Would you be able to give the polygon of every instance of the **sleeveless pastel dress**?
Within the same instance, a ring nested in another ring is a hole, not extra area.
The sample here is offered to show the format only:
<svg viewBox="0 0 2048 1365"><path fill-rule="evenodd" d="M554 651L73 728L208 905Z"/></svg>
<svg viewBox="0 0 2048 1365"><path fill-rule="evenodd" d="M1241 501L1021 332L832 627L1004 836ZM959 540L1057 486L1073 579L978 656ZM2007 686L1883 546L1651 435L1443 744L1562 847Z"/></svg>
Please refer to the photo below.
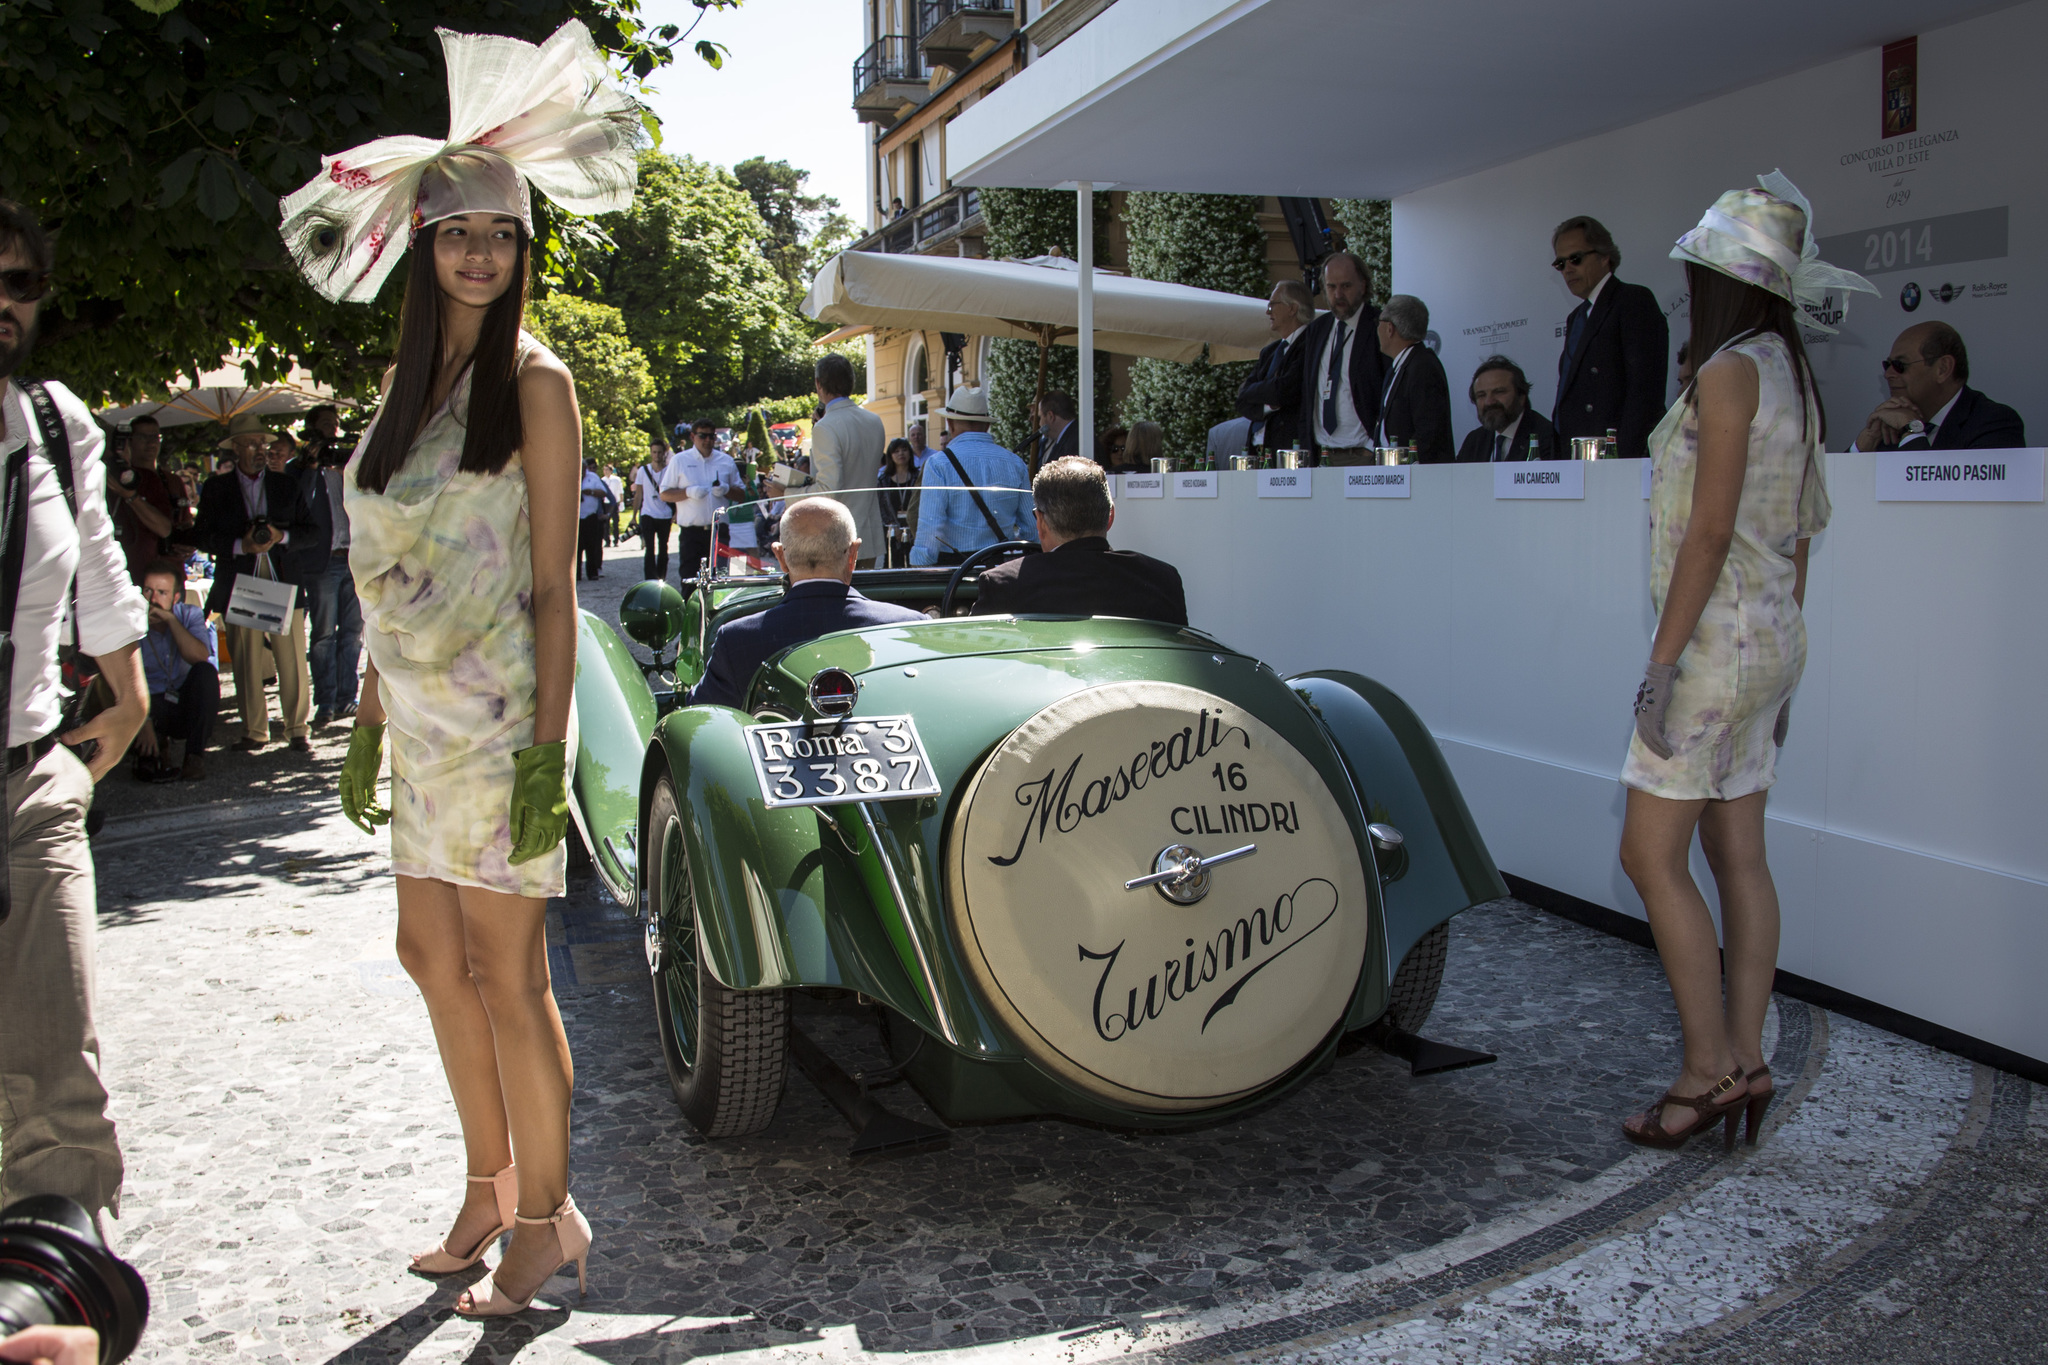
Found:
<svg viewBox="0 0 2048 1365"><path fill-rule="evenodd" d="M367 432L344 472L344 502L350 525L350 562L361 606L364 643L379 673L391 764L392 856L395 873L539 899L564 894L564 848L520 865L509 864L513 754L533 744L537 691L528 490L519 453L496 475L460 471L471 382L466 372L408 452L405 462L381 494L358 488L355 475L371 433ZM522 335L521 363L544 348ZM572 705L568 744L573 768L576 730Z"/></svg>
<svg viewBox="0 0 2048 1365"><path fill-rule="evenodd" d="M1803 400L1784 339L1769 333L1739 339L1721 348L1748 356L1759 371L1759 406L1749 431L1748 461L1730 549L1723 569L1679 662L1664 730L1674 756L1661 760L1632 736L1622 778L1623 784L1665 798L1731 800L1769 788L1775 781L1774 720L1799 681L1805 661L1806 637L1801 610L1794 598L1796 542L1826 527L1831 511L1820 453L1820 421L1810 382ZM1651 435L1651 595L1660 617L1689 522L1698 458L1698 411L1681 397Z"/></svg>

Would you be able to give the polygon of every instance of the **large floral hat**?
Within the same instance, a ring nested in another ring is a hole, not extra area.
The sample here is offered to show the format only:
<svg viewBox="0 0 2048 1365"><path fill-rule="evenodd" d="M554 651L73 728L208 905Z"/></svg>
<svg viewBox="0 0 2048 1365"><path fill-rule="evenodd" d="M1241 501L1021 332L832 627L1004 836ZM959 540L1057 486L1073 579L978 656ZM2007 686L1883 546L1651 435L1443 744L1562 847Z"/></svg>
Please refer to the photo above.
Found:
<svg viewBox="0 0 2048 1365"><path fill-rule="evenodd" d="M1810 205L1801 192L1779 170L1758 178L1758 187L1726 192L1708 209L1697 226L1682 236L1669 254L1673 259L1692 262L1775 294L1803 308L1802 325L1830 333L1836 330L1813 316L1831 291L1858 291L1877 295L1879 291L1860 275L1819 261Z"/></svg>
<svg viewBox="0 0 2048 1365"><path fill-rule="evenodd" d="M447 66L451 127L445 141L411 136L383 137L323 160L321 173L282 202L282 235L297 265L318 291L330 300L369 302L410 242L413 230L459 213L486 211L515 216L533 233L529 185L572 213L624 210L632 202L636 173L633 145L640 118L637 104L616 86L585 25L572 19L539 46L508 37L439 31Z"/></svg>

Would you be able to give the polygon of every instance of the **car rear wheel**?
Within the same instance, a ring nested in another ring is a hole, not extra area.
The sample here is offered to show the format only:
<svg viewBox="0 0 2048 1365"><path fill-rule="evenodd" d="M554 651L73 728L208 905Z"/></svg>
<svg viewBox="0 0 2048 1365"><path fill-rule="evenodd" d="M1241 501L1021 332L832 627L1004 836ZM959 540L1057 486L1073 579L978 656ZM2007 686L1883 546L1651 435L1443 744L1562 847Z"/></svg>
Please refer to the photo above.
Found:
<svg viewBox="0 0 2048 1365"><path fill-rule="evenodd" d="M674 783L665 775L659 779L650 803L646 847L652 855L647 872L650 915L647 931L647 953L661 1043L672 1088L684 1117L707 1138L744 1136L764 1129L774 1117L786 1080L789 1021L789 995L783 990L737 991L720 984L706 967L700 948L698 906Z"/></svg>
<svg viewBox="0 0 2048 1365"><path fill-rule="evenodd" d="M1433 927L1419 939L1404 958L1392 982L1386 1019L1402 1032L1419 1033L1431 1012L1440 989L1447 957L1448 922Z"/></svg>

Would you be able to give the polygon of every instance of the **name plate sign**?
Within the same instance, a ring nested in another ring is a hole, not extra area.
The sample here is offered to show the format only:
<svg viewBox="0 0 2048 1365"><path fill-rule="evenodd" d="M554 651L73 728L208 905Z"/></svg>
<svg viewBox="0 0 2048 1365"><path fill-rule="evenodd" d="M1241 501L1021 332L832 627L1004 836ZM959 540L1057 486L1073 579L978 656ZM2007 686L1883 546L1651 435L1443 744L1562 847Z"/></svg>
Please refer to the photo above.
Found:
<svg viewBox="0 0 2048 1365"><path fill-rule="evenodd" d="M1406 466L1383 467L1369 466L1348 468L1345 474L1345 498L1412 498L1411 468Z"/></svg>
<svg viewBox="0 0 2048 1365"><path fill-rule="evenodd" d="M1258 497L1263 498L1312 498L1312 471L1308 469L1289 470L1266 470L1256 471Z"/></svg>
<svg viewBox="0 0 2048 1365"><path fill-rule="evenodd" d="M2044 449L2013 449L2009 450L1978 450L1881 452L1874 455L1876 500L1945 502L1970 501L2040 502L2044 500Z"/></svg>
<svg viewBox="0 0 2048 1365"><path fill-rule="evenodd" d="M1585 461L1560 461L1501 462L1493 464L1496 499L1584 499Z"/></svg>
<svg viewBox="0 0 2048 1365"><path fill-rule="evenodd" d="M1212 472L1184 472L1174 475L1174 490L1176 498L1216 498L1218 494L1219 479L1216 473Z"/></svg>
<svg viewBox="0 0 2048 1365"><path fill-rule="evenodd" d="M1122 496L1131 499L1163 499L1166 476L1157 474L1127 474L1123 476Z"/></svg>

